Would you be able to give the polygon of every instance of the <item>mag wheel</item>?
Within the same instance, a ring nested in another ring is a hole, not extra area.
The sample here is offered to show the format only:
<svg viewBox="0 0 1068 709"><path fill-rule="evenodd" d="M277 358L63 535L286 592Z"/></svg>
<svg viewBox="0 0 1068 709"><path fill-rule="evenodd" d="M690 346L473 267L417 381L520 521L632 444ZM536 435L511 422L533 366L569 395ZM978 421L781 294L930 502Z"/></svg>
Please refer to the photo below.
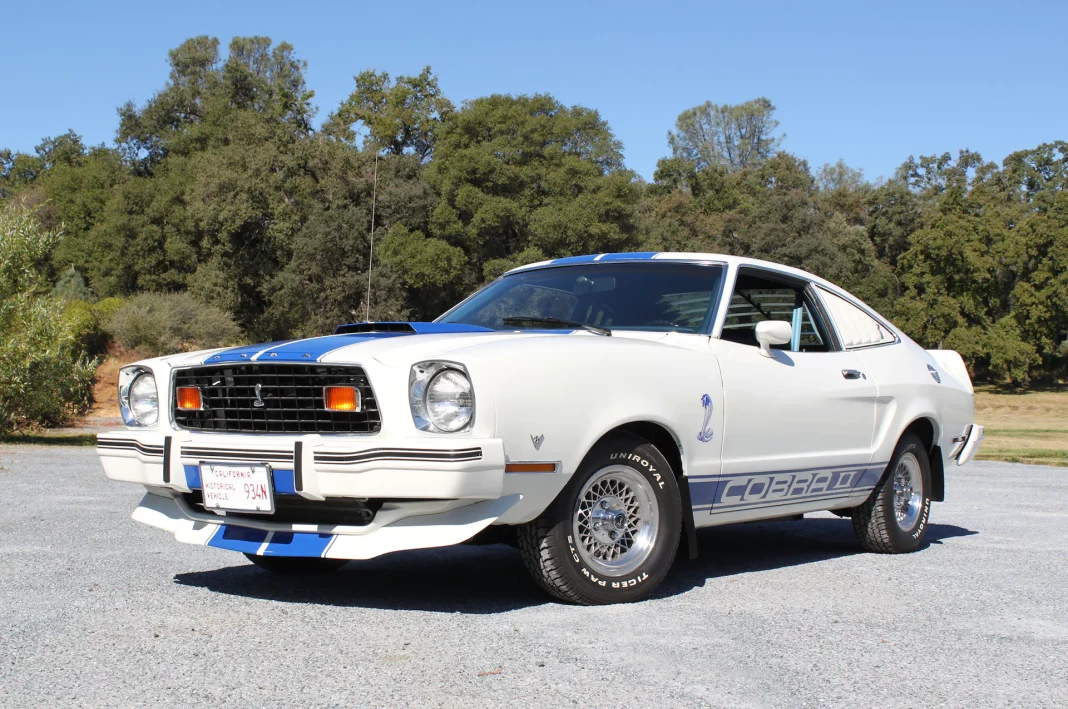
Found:
<svg viewBox="0 0 1068 709"><path fill-rule="evenodd" d="M868 500L863 504L853 509L852 518L854 529L862 545L869 551L884 553L901 553L913 551L921 546L929 517L930 505L930 467L927 452L920 439L915 434L905 434L899 443L883 477Z"/></svg>
<svg viewBox="0 0 1068 709"><path fill-rule="evenodd" d="M636 436L620 435L598 445L589 455L556 500L534 521L519 528L518 536L525 563L541 586L559 599L581 604L599 604L635 601L647 596L662 580L673 562L681 531L681 503L674 475L665 459L653 445Z"/></svg>
<svg viewBox="0 0 1068 709"><path fill-rule="evenodd" d="M246 553L245 556L255 565L270 572L287 576L311 576L328 574L339 569L347 563L344 559L326 559L314 557L295 557L261 556Z"/></svg>

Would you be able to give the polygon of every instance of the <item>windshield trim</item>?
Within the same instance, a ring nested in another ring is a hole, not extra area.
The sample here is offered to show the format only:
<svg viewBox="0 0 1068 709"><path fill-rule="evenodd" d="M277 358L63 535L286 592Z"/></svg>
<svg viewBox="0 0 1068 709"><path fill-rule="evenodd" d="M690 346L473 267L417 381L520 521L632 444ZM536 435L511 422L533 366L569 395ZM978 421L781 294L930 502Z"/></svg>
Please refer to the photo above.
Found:
<svg viewBox="0 0 1068 709"><path fill-rule="evenodd" d="M724 294L729 271L729 263L719 259L629 259L624 261L629 265L639 264L652 266L685 264L698 266L721 267L723 271L718 291L715 295L711 306L700 329L694 332L681 332L676 330L654 331L639 327L612 326L611 331L656 332L703 336L710 336L715 325ZM487 283L434 319L435 323L442 322L454 312L488 288L502 279L543 270L565 268L600 266L619 266L621 262L617 260L609 261L593 261L581 263L548 263L536 267L514 269Z"/></svg>

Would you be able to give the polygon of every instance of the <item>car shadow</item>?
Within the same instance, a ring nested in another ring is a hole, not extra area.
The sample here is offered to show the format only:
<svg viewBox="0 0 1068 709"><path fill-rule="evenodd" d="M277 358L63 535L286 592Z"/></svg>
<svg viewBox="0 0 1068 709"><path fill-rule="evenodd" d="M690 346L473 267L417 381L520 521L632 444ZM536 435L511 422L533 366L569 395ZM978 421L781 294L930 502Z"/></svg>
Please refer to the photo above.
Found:
<svg viewBox="0 0 1068 709"><path fill-rule="evenodd" d="M699 558L690 561L680 555L675 567L653 596L660 597L676 595L701 586L711 579L814 563L864 553L856 539L850 519L831 517L812 517L799 520L783 520L729 525L698 530ZM976 531L949 524L929 523L925 537L925 546L942 544L945 539L975 535Z"/></svg>
<svg viewBox="0 0 1068 709"><path fill-rule="evenodd" d="M249 563L205 571L175 574L174 583L229 595L280 602L451 613L495 614L548 603L552 600L532 581L516 549L502 544L470 545L393 553L373 560L351 562L338 572L320 577L287 577L270 574ZM776 521L735 525L699 530L699 559L689 560L682 554L653 598L670 597L704 585L709 579L806 564L862 553L848 519L813 518L796 521ZM951 525L929 524L926 543L941 544L944 539L974 535L978 532Z"/></svg>
<svg viewBox="0 0 1068 709"><path fill-rule="evenodd" d="M370 560L350 562L340 570L326 576L294 577L274 575L248 563L207 571L176 574L174 579L177 584L204 588L219 593L273 601L398 610L415 610L451 613L494 614L546 603L550 600L535 584L526 570L517 550L502 544L469 545L397 552Z"/></svg>

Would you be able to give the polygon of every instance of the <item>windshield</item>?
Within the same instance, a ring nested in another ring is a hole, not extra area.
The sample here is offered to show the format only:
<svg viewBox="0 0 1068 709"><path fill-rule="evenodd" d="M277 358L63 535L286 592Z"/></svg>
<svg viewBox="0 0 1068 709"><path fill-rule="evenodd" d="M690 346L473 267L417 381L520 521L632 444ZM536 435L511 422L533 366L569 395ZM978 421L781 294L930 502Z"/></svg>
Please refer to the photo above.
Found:
<svg viewBox="0 0 1068 709"><path fill-rule="evenodd" d="M723 275L723 265L644 261L640 263L596 263L544 268L518 272L502 277L440 317L437 322L470 324L494 329L541 328L588 325L599 328L692 333L707 332Z"/></svg>

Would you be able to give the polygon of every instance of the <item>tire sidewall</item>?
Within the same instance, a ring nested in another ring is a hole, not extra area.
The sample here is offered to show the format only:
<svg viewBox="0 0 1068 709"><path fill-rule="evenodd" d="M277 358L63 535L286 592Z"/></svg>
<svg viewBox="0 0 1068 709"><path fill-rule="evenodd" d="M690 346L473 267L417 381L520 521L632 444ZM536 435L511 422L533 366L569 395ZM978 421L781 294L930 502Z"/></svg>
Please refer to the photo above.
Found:
<svg viewBox="0 0 1068 709"><path fill-rule="evenodd" d="M663 579L674 560L680 538L681 522L681 504L678 486L669 464L660 452L651 444L632 437L622 437L606 442L591 451L555 502L556 521L552 533L562 551L562 570L582 593L601 603L625 602L643 597ZM659 524L652 552L637 569L621 577L606 576L588 566L579 553L574 533L573 516L577 497L586 482L599 471L607 466L626 466L639 473L651 484L658 506Z"/></svg>
<svg viewBox="0 0 1068 709"><path fill-rule="evenodd" d="M887 504L883 505L883 512L886 517L885 522L886 527L894 538L895 545L905 551L915 550L922 545L928 522L931 504L930 492L931 488L931 474L929 458L927 452L918 437L908 436L901 441L888 468L884 489L887 496ZM901 528L895 516L893 501L894 497L893 484L893 477L900 460L906 453L912 453L920 465L923 490L920 515L914 527L907 531Z"/></svg>

